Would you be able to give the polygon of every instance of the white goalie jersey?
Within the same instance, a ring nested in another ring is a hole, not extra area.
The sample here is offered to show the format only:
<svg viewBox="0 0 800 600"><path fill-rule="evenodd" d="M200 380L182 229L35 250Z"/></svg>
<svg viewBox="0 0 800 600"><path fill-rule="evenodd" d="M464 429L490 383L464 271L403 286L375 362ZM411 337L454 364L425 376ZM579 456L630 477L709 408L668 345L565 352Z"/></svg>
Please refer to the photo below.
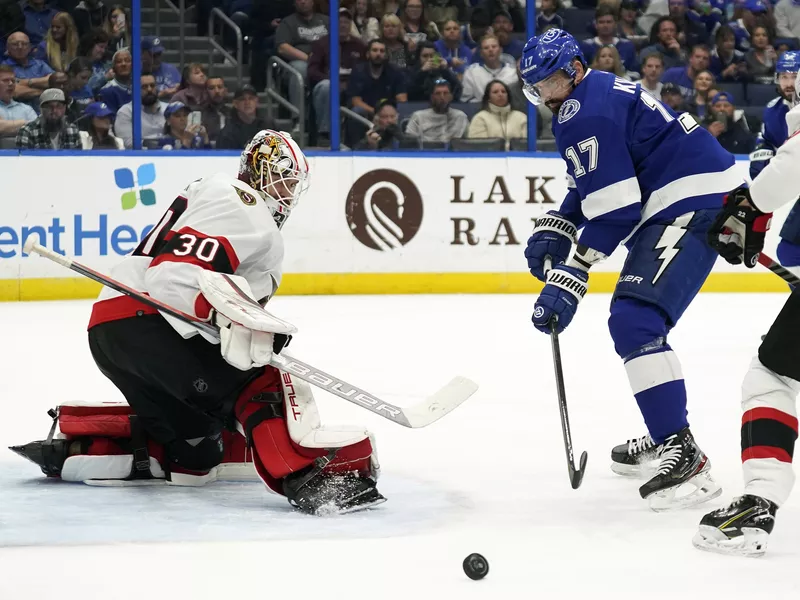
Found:
<svg viewBox="0 0 800 600"><path fill-rule="evenodd" d="M198 273L203 269L242 276L247 280L255 296L262 304L274 294L280 283L284 249L282 237L269 208L256 191L245 183L225 174L217 174L191 183L176 199L135 250L111 270L111 277L187 313L203 318L207 317L207 304L201 301ZM146 314L155 314L156 310L108 288L104 288L93 308L89 328L105 322ZM164 316L184 338L198 333L198 329L170 317Z"/></svg>

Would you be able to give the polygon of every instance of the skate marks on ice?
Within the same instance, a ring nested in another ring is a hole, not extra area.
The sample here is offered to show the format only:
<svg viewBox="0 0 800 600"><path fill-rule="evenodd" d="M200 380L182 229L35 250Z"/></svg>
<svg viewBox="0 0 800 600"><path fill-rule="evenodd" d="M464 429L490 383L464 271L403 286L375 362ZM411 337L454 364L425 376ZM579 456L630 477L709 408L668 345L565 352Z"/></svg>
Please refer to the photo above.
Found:
<svg viewBox="0 0 800 600"><path fill-rule="evenodd" d="M363 512L331 517L315 517L295 512L283 498L271 493L259 482L216 482L201 488L162 486L100 488L45 478L29 465L0 462L0 547L132 543L220 541L268 541L286 539L340 539L392 537L424 532L450 524L470 507L470 501L460 494L439 488L428 482L394 473L382 474L379 487L390 501L378 507Z"/></svg>

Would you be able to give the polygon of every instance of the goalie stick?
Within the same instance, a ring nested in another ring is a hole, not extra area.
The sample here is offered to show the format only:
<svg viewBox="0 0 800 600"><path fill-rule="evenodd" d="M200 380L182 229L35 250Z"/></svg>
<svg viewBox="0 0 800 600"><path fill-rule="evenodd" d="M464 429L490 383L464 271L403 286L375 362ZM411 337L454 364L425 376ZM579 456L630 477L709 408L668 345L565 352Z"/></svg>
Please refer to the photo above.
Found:
<svg viewBox="0 0 800 600"><path fill-rule="evenodd" d="M794 287L800 286L800 279L790 271L762 252L759 254L758 261L761 265L765 267L783 279L788 284Z"/></svg>
<svg viewBox="0 0 800 600"><path fill-rule="evenodd" d="M395 423L410 428L420 428L430 425L456 408L474 394L478 387L476 383L464 377L457 376L437 392L418 403L409 407L396 406L345 381L286 354L273 354L270 365L293 375L317 387ZM34 242L33 237L28 237L22 250L27 254L37 254L82 275L141 302L175 318L190 324L212 337L219 338L219 332L217 327L190 314L181 311L90 268Z"/></svg>

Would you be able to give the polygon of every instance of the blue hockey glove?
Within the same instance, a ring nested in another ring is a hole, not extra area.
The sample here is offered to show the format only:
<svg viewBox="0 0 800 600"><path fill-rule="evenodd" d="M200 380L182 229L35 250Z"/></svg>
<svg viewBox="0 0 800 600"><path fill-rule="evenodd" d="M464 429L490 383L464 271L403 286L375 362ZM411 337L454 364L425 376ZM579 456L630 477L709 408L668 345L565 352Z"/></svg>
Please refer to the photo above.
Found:
<svg viewBox="0 0 800 600"><path fill-rule="evenodd" d="M550 259L553 266L558 266L566 261L570 253L572 245L575 240L577 232L576 226L557 211L550 211L538 219L532 235L528 240L525 254L531 274L541 281L545 281L546 275L544 268L546 259Z"/></svg>
<svg viewBox="0 0 800 600"><path fill-rule="evenodd" d="M588 288L588 273L575 267L561 265L548 271L546 284L536 301L532 319L534 326L539 330L545 333L551 333L549 323L554 317L557 321L556 331L560 333L567 327L575 315L578 305L584 296Z"/></svg>

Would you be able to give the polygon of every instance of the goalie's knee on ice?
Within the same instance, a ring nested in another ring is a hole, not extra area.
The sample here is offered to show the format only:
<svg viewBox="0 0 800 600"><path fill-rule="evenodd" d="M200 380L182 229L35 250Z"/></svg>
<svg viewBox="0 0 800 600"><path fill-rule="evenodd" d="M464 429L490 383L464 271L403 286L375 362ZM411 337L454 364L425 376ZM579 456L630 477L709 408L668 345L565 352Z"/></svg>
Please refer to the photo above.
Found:
<svg viewBox="0 0 800 600"><path fill-rule="evenodd" d="M667 324L668 318L666 314L655 305L632 298L623 297L615 299L611 306L608 322L609 331L614 342L617 354L625 360L632 358L638 353L655 343L660 343L661 346L666 345L666 338L669 328Z"/></svg>

